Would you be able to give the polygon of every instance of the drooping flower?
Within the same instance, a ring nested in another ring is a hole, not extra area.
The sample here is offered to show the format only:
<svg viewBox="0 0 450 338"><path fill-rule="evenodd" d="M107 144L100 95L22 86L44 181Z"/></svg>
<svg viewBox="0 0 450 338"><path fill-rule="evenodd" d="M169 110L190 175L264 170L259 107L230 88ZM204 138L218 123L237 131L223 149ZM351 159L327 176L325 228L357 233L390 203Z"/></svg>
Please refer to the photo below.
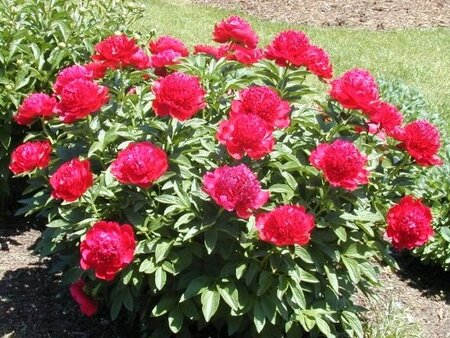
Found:
<svg viewBox="0 0 450 338"><path fill-rule="evenodd" d="M59 95L61 94L65 86L66 86L73 81L78 79L89 80L93 80L94 78L93 73L89 69L84 66L76 65L72 65L74 66L67 67L60 71L57 76L53 88L54 92Z"/></svg>
<svg viewBox="0 0 450 338"><path fill-rule="evenodd" d="M18 124L23 125L31 125L36 119L41 118L45 118L52 117L56 112L56 106L57 102L55 98L43 93L34 93L27 97L19 108L17 113L14 117L14 119Z"/></svg>
<svg viewBox="0 0 450 338"><path fill-rule="evenodd" d="M237 61L243 64L247 65L251 65L257 62L262 59L263 53L261 49L257 48L250 48L242 46L238 44L233 43L227 46L223 46L219 50L218 55L223 56L229 60Z"/></svg>
<svg viewBox="0 0 450 338"><path fill-rule="evenodd" d="M333 75L333 69L328 53L324 50L318 46L310 45L306 50L301 63L312 73L316 75L325 79L331 79Z"/></svg>
<svg viewBox="0 0 450 338"><path fill-rule="evenodd" d="M93 316L98 310L98 305L97 301L86 294L84 290L86 283L81 279L74 283L70 287L70 291L72 298L78 303L81 312L85 315L89 317Z"/></svg>
<svg viewBox="0 0 450 338"><path fill-rule="evenodd" d="M397 249L412 249L420 246L424 244L433 236L434 232L431 226L432 218L431 211L420 199L416 199L412 196L406 196L401 199L399 203L395 205L388 211L387 218L387 223L388 225L386 231L387 236L392 239L393 246Z"/></svg>
<svg viewBox="0 0 450 338"><path fill-rule="evenodd" d="M440 139L440 134L437 127L425 120L417 120L406 125L402 131L395 136L398 140L402 141L402 145L418 165L424 166L441 165L442 161L438 155L441 144Z"/></svg>
<svg viewBox="0 0 450 338"><path fill-rule="evenodd" d="M253 114L257 115L268 123L271 127L284 128L288 126L290 122L289 116L290 108L289 102L281 99L277 92L269 86L253 86L243 90L239 94L239 99L233 100L232 102L230 115L233 117L239 114Z"/></svg>
<svg viewBox="0 0 450 338"><path fill-rule="evenodd" d="M74 80L65 86L61 94L61 100L58 104L57 108L59 117L64 123L69 124L74 122L77 120L82 119L99 110L103 105L107 103L109 99L107 87L98 85L97 83L88 80L78 79L79 80Z"/></svg>
<svg viewBox="0 0 450 338"><path fill-rule="evenodd" d="M158 54L165 51L170 50L177 52L180 56L185 57L189 55L189 51L185 45L181 40L174 38L170 36L160 36L157 40L153 40L149 42L149 49L152 54Z"/></svg>
<svg viewBox="0 0 450 338"><path fill-rule="evenodd" d="M302 66L304 61L304 56L310 45L309 39L302 31L288 30L278 34L266 48L265 55L268 59L274 60L280 66L287 66L291 65L298 66Z"/></svg>
<svg viewBox="0 0 450 338"><path fill-rule="evenodd" d="M220 49L220 48L208 45L205 45L201 44L199 45L195 45L194 48L194 54L205 54L211 56L216 59L219 59L224 56Z"/></svg>
<svg viewBox="0 0 450 338"><path fill-rule="evenodd" d="M270 212L261 214L256 217L256 228L258 229L260 239L277 246L302 245L308 244L311 232L315 226L315 221L314 216L306 212L306 210L303 206L297 205L284 205L276 208Z"/></svg>
<svg viewBox="0 0 450 338"><path fill-rule="evenodd" d="M9 168L14 174L19 174L27 172L34 170L38 168L46 168L50 161L50 156L52 149L50 142L46 140L47 141L32 141L24 143L20 145L12 152L11 156L11 160Z"/></svg>
<svg viewBox="0 0 450 338"><path fill-rule="evenodd" d="M225 165L203 175L203 190L212 197L217 204L228 211L235 211L239 218L248 218L256 210L265 204L269 197L269 192L262 190L261 185L256 176L246 165L242 164L233 167Z"/></svg>
<svg viewBox="0 0 450 338"><path fill-rule="evenodd" d="M236 159L241 159L245 154L252 159L259 159L270 153L274 145L274 139L272 133L272 128L267 122L257 115L253 114L239 114L227 120L224 120L220 123L217 137L220 143L224 144L229 154Z"/></svg>
<svg viewBox="0 0 450 338"><path fill-rule="evenodd" d="M139 48L134 39L123 34L121 35L113 35L108 37L95 45L95 53L92 57L93 61L104 63L110 68L114 69L128 66L132 64L131 59L135 53L139 52Z"/></svg>
<svg viewBox="0 0 450 338"><path fill-rule="evenodd" d="M380 101L371 105L367 112L369 116L371 123L377 124L381 130L385 131L387 135L394 137L400 133L401 133L401 126L403 122L403 117L400 111L396 107L389 103Z"/></svg>
<svg viewBox="0 0 450 338"><path fill-rule="evenodd" d="M199 78L182 73L177 72L169 75L156 81L152 89L155 96L153 103L153 108L157 116L165 116L169 115L174 118L183 121L190 118L206 106L205 97L205 91L201 86Z"/></svg>
<svg viewBox="0 0 450 338"><path fill-rule="evenodd" d="M168 167L168 158L166 154L163 150L149 142L144 141L129 144L126 148L119 152L118 157L112 162L111 171L114 177L122 184L133 184L145 189L149 187L167 171Z"/></svg>
<svg viewBox="0 0 450 338"><path fill-rule="evenodd" d="M310 154L309 161L313 166L322 171L325 178L332 186L339 187L349 190L354 190L360 185L367 184L369 173L365 167L367 163L367 157L363 155L353 143L342 140L337 140L330 144L324 143L320 145Z"/></svg>
<svg viewBox="0 0 450 338"><path fill-rule="evenodd" d="M84 160L74 159L61 165L50 178L50 184L52 188L51 194L54 199L61 199L68 202L73 202L83 195L93 184L93 175L90 168L90 164L89 160Z"/></svg>
<svg viewBox="0 0 450 338"><path fill-rule="evenodd" d="M331 87L330 96L345 108L350 109L359 109L367 112L373 103L376 103L379 99L378 85L372 75L367 70L355 68L346 72L340 77L331 82Z"/></svg>
<svg viewBox="0 0 450 338"><path fill-rule="evenodd" d="M129 224L120 225L116 222L98 221L87 231L85 239L81 242L80 247L81 258L80 263L81 268L85 270L94 269L95 276L100 279L107 280L113 280L117 273L129 264L133 260L136 244L133 228Z"/></svg>
<svg viewBox="0 0 450 338"><path fill-rule="evenodd" d="M243 45L245 47L252 48L256 48L258 41L258 36L254 31L249 23L245 20L238 16L231 16L217 23L214 28L213 37L214 41L221 43L232 42Z"/></svg>

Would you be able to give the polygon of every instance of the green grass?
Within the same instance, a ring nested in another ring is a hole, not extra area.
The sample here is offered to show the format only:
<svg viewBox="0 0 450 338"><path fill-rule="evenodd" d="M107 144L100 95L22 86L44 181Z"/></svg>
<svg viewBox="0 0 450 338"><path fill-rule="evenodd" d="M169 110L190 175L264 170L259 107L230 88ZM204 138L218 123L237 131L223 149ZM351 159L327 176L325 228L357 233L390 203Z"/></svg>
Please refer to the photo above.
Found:
<svg viewBox="0 0 450 338"><path fill-rule="evenodd" d="M261 45L266 45L276 33L287 28L301 29L306 32L314 43L320 45L330 53L337 75L348 69L355 67L362 67L368 69L376 76L383 76L388 79L399 78L406 84L419 90L426 98L430 104L432 109L439 111L444 118L450 113L450 29L441 28L437 29L408 29L389 31L375 31L341 28L325 28L309 27L264 21L239 13L250 21L261 38ZM219 20L233 13L232 12L214 8L195 5L186 0L144 0L147 6L145 18L139 25L139 29L143 31L156 30L158 35L169 34L178 37L191 46L200 43L210 43L213 26Z"/></svg>

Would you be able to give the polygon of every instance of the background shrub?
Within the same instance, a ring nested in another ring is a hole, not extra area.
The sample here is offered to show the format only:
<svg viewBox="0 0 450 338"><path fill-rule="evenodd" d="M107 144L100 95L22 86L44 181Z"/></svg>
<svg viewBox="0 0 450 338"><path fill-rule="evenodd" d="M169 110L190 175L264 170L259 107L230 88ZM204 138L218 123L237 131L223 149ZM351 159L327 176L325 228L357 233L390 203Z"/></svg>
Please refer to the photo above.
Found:
<svg viewBox="0 0 450 338"><path fill-rule="evenodd" d="M95 1L73 0L0 0L0 160L0 214L11 210L11 205L21 191L19 180L10 186L8 166L10 151L24 135L24 129L13 123L11 118L26 94L36 91L51 91L51 84L57 72L65 66L87 60L92 53L93 42L118 30L127 32L131 26L141 15L143 10L142 6L132 2L120 0L101 0ZM10 193L13 197L7 198Z"/></svg>

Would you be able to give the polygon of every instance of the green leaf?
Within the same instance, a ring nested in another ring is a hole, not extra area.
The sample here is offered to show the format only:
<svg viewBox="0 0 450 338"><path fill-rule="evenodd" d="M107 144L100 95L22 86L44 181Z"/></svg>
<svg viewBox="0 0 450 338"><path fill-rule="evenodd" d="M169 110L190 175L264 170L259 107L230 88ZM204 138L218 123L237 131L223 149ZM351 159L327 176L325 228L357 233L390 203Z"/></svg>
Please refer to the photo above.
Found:
<svg viewBox="0 0 450 338"><path fill-rule="evenodd" d="M162 290L165 284L167 279L167 275L163 268L162 267L158 267L156 270L155 275L155 285L158 290Z"/></svg>
<svg viewBox="0 0 450 338"><path fill-rule="evenodd" d="M260 333L264 328L266 321L265 313L261 303L260 299L256 299L255 302L253 309L253 321L255 325L257 332Z"/></svg>
<svg viewBox="0 0 450 338"><path fill-rule="evenodd" d="M220 300L220 295L218 292L210 290L206 290L201 294L202 311L206 322L209 322L212 317L216 312L219 306Z"/></svg>
<svg viewBox="0 0 450 338"><path fill-rule="evenodd" d="M263 294L271 287L273 280L272 274L266 271L264 271L260 273L258 281L258 286L257 293L256 291L257 296L261 296Z"/></svg>
<svg viewBox="0 0 450 338"><path fill-rule="evenodd" d="M316 320L316 324L320 331L327 337L334 337L334 336L331 332L331 331L330 327L326 321L319 317L316 317L315 320Z"/></svg>
<svg viewBox="0 0 450 338"><path fill-rule="evenodd" d="M215 247L217 240L217 231L213 230L209 230L205 232L205 236L204 243L207 250L208 254L211 254Z"/></svg>
<svg viewBox="0 0 450 338"><path fill-rule="evenodd" d="M180 311L178 307L176 307L168 313L168 324L171 331L176 334L177 333L181 330L184 319L183 313Z"/></svg>
<svg viewBox="0 0 450 338"><path fill-rule="evenodd" d="M174 296L166 294L165 295L161 297L160 301L157 304L153 309L152 311L152 315L156 317L164 315L166 313L172 309L177 302L177 300Z"/></svg>
<svg viewBox="0 0 450 338"><path fill-rule="evenodd" d="M157 245L155 251L155 257L156 263L160 262L165 259L170 252L170 250L173 244L172 240L171 242L162 242L158 244Z"/></svg>
<svg viewBox="0 0 450 338"><path fill-rule="evenodd" d="M329 267L326 265L324 265L324 268L328 279L332 288L336 294L339 294L339 285L337 276L335 271L331 271Z"/></svg>
<svg viewBox="0 0 450 338"><path fill-rule="evenodd" d="M205 290L208 286L211 281L211 277L207 276L199 276L191 281L185 291L181 297L180 302L184 302L183 301L191 298L199 294Z"/></svg>
<svg viewBox="0 0 450 338"><path fill-rule="evenodd" d="M238 297L238 293L236 287L233 283L227 283L224 285L217 285L217 289L219 292L222 298L233 310L237 312L241 307L239 303Z"/></svg>
<svg viewBox="0 0 450 338"><path fill-rule="evenodd" d="M302 288L300 284L294 282L290 282L289 285L292 295L292 297L294 301L301 309L305 309L306 307L306 301L304 293Z"/></svg>
<svg viewBox="0 0 450 338"><path fill-rule="evenodd" d="M356 284L360 282L361 277L361 273L358 262L353 259L343 256L342 255L342 260L348 271L351 281Z"/></svg>
<svg viewBox="0 0 450 338"><path fill-rule="evenodd" d="M360 321L357 316L353 313L348 311L343 311L341 315L341 323L342 323L345 330L349 335L349 336L353 337L355 336L359 338L363 338L364 334L362 326Z"/></svg>
<svg viewBox="0 0 450 338"><path fill-rule="evenodd" d="M445 240L450 243L450 228L448 227L443 227L439 230L440 232L440 233L444 240Z"/></svg>

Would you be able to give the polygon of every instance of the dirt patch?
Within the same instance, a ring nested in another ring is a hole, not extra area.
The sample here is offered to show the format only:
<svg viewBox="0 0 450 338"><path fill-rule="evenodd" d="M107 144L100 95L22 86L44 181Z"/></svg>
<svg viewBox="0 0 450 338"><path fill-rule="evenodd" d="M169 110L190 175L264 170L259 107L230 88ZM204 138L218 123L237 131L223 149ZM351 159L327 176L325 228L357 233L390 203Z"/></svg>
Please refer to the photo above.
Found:
<svg viewBox="0 0 450 338"><path fill-rule="evenodd" d="M238 10L267 20L293 23L316 26L339 26L356 27L372 29L385 29L415 27L450 27L450 1L446 0L331 0L261 0L257 1L251 0L191 0L195 3L211 5L234 10Z"/></svg>

